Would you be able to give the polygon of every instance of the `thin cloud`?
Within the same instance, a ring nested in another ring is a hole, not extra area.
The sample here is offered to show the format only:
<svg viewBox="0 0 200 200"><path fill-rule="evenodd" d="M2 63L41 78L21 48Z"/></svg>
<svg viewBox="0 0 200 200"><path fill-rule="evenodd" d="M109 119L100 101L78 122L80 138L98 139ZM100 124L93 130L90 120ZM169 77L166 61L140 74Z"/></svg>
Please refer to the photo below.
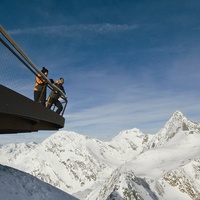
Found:
<svg viewBox="0 0 200 200"><path fill-rule="evenodd" d="M90 135L97 134L101 140L104 136L99 133L111 134L109 136L114 137L119 132L124 129L133 128L138 128L146 133L155 133L159 131L159 127L161 129L166 122L176 110L180 110L184 114L189 117L194 116L193 120L198 120L195 115L198 111L196 109L196 105L198 104L198 100L195 94L191 92L187 92L174 94L170 94L170 91L166 92L156 91L152 91L150 95L147 91L143 91L143 95L141 92L141 88L138 88L138 93L135 89L133 95L129 89L121 95L116 102L108 102L104 105L91 107L86 109L78 110L77 112L66 114L66 129L81 133L87 129L87 132L84 134ZM140 94L141 95L139 98L136 96Z"/></svg>
<svg viewBox="0 0 200 200"><path fill-rule="evenodd" d="M30 34L37 34L46 33L50 34L53 33L65 35L68 33L84 31L87 32L95 32L100 34L104 33L115 32L123 32L133 30L138 28L138 25L119 24L114 24L105 23L101 24L86 24L72 25L68 25L50 26L46 26L33 28L21 29L17 29L8 31L11 35Z"/></svg>

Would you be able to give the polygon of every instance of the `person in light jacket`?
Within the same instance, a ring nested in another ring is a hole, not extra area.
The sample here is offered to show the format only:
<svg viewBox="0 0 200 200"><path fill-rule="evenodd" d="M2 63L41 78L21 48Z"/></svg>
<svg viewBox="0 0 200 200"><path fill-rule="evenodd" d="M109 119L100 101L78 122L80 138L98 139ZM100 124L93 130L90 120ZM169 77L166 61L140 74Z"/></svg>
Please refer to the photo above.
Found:
<svg viewBox="0 0 200 200"><path fill-rule="evenodd" d="M34 93L34 101L39 102L37 103L44 105L45 107L46 97L46 82L44 78L39 74L38 74L35 79L36 84L35 82ZM48 75L48 71L44 66L41 71L46 77Z"/></svg>

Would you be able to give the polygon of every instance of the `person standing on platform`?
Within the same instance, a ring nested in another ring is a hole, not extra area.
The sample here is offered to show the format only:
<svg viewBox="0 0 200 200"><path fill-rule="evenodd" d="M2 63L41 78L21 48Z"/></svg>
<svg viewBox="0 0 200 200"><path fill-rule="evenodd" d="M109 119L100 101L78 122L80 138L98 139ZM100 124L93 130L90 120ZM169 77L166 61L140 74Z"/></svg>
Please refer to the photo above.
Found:
<svg viewBox="0 0 200 200"><path fill-rule="evenodd" d="M60 114L63 109L63 107L61 103L58 99L61 97L61 93L59 91L53 90L52 90L48 97L46 107L50 109L51 109L52 105L54 104L57 108L56 113ZM64 94L66 94L63 86L64 82L64 80L65 79L61 78L54 83L56 87L57 86Z"/></svg>
<svg viewBox="0 0 200 200"><path fill-rule="evenodd" d="M35 79L36 85L35 83L34 92L34 101L38 102L40 104L45 106L46 98L46 80L39 74L38 74ZM46 77L48 75L48 71L44 66L41 71Z"/></svg>

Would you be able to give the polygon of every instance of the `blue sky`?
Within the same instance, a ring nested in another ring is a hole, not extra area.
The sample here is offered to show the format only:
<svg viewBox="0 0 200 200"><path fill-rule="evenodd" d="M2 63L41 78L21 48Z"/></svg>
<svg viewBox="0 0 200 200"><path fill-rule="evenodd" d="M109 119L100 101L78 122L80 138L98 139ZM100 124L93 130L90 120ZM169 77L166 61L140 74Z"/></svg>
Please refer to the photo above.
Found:
<svg viewBox="0 0 200 200"><path fill-rule="evenodd" d="M16 1L8 0L0 0L0 23L28 55L38 68L44 66L49 69L49 78L57 79L61 76L65 78L65 88L67 92L69 103L65 114L66 122L64 130L72 131L104 140L109 140L125 129L138 128L145 133L155 133L159 131L175 111L179 110L190 119L200 122L200 92L199 88L200 82L200 53L200 1L176 0L99 0L35 0L31 1L21 0ZM47 133L39 132L28 136L32 137L37 136L46 137ZM30 79L30 89L32 83Z"/></svg>

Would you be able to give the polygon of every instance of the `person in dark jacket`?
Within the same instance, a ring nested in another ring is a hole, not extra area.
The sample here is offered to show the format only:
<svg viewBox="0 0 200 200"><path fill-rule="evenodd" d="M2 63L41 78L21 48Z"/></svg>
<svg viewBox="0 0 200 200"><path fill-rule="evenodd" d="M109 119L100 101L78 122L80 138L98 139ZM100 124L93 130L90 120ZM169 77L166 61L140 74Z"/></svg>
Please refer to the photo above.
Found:
<svg viewBox="0 0 200 200"><path fill-rule="evenodd" d="M46 82L44 78L39 74L38 74L35 79L36 83L34 89L34 101L39 102L37 103L44 105L45 107L46 97ZM41 71L46 77L48 75L48 71L44 66Z"/></svg>
<svg viewBox="0 0 200 200"><path fill-rule="evenodd" d="M58 100L61 96L61 95L59 91L52 90L50 94L49 95L46 106L47 106L47 108L51 109L51 108L53 104L57 107L56 113L60 114L63 108L63 107L60 101ZM61 78L54 83L65 95L65 91L63 86L64 82L64 80L65 79Z"/></svg>

